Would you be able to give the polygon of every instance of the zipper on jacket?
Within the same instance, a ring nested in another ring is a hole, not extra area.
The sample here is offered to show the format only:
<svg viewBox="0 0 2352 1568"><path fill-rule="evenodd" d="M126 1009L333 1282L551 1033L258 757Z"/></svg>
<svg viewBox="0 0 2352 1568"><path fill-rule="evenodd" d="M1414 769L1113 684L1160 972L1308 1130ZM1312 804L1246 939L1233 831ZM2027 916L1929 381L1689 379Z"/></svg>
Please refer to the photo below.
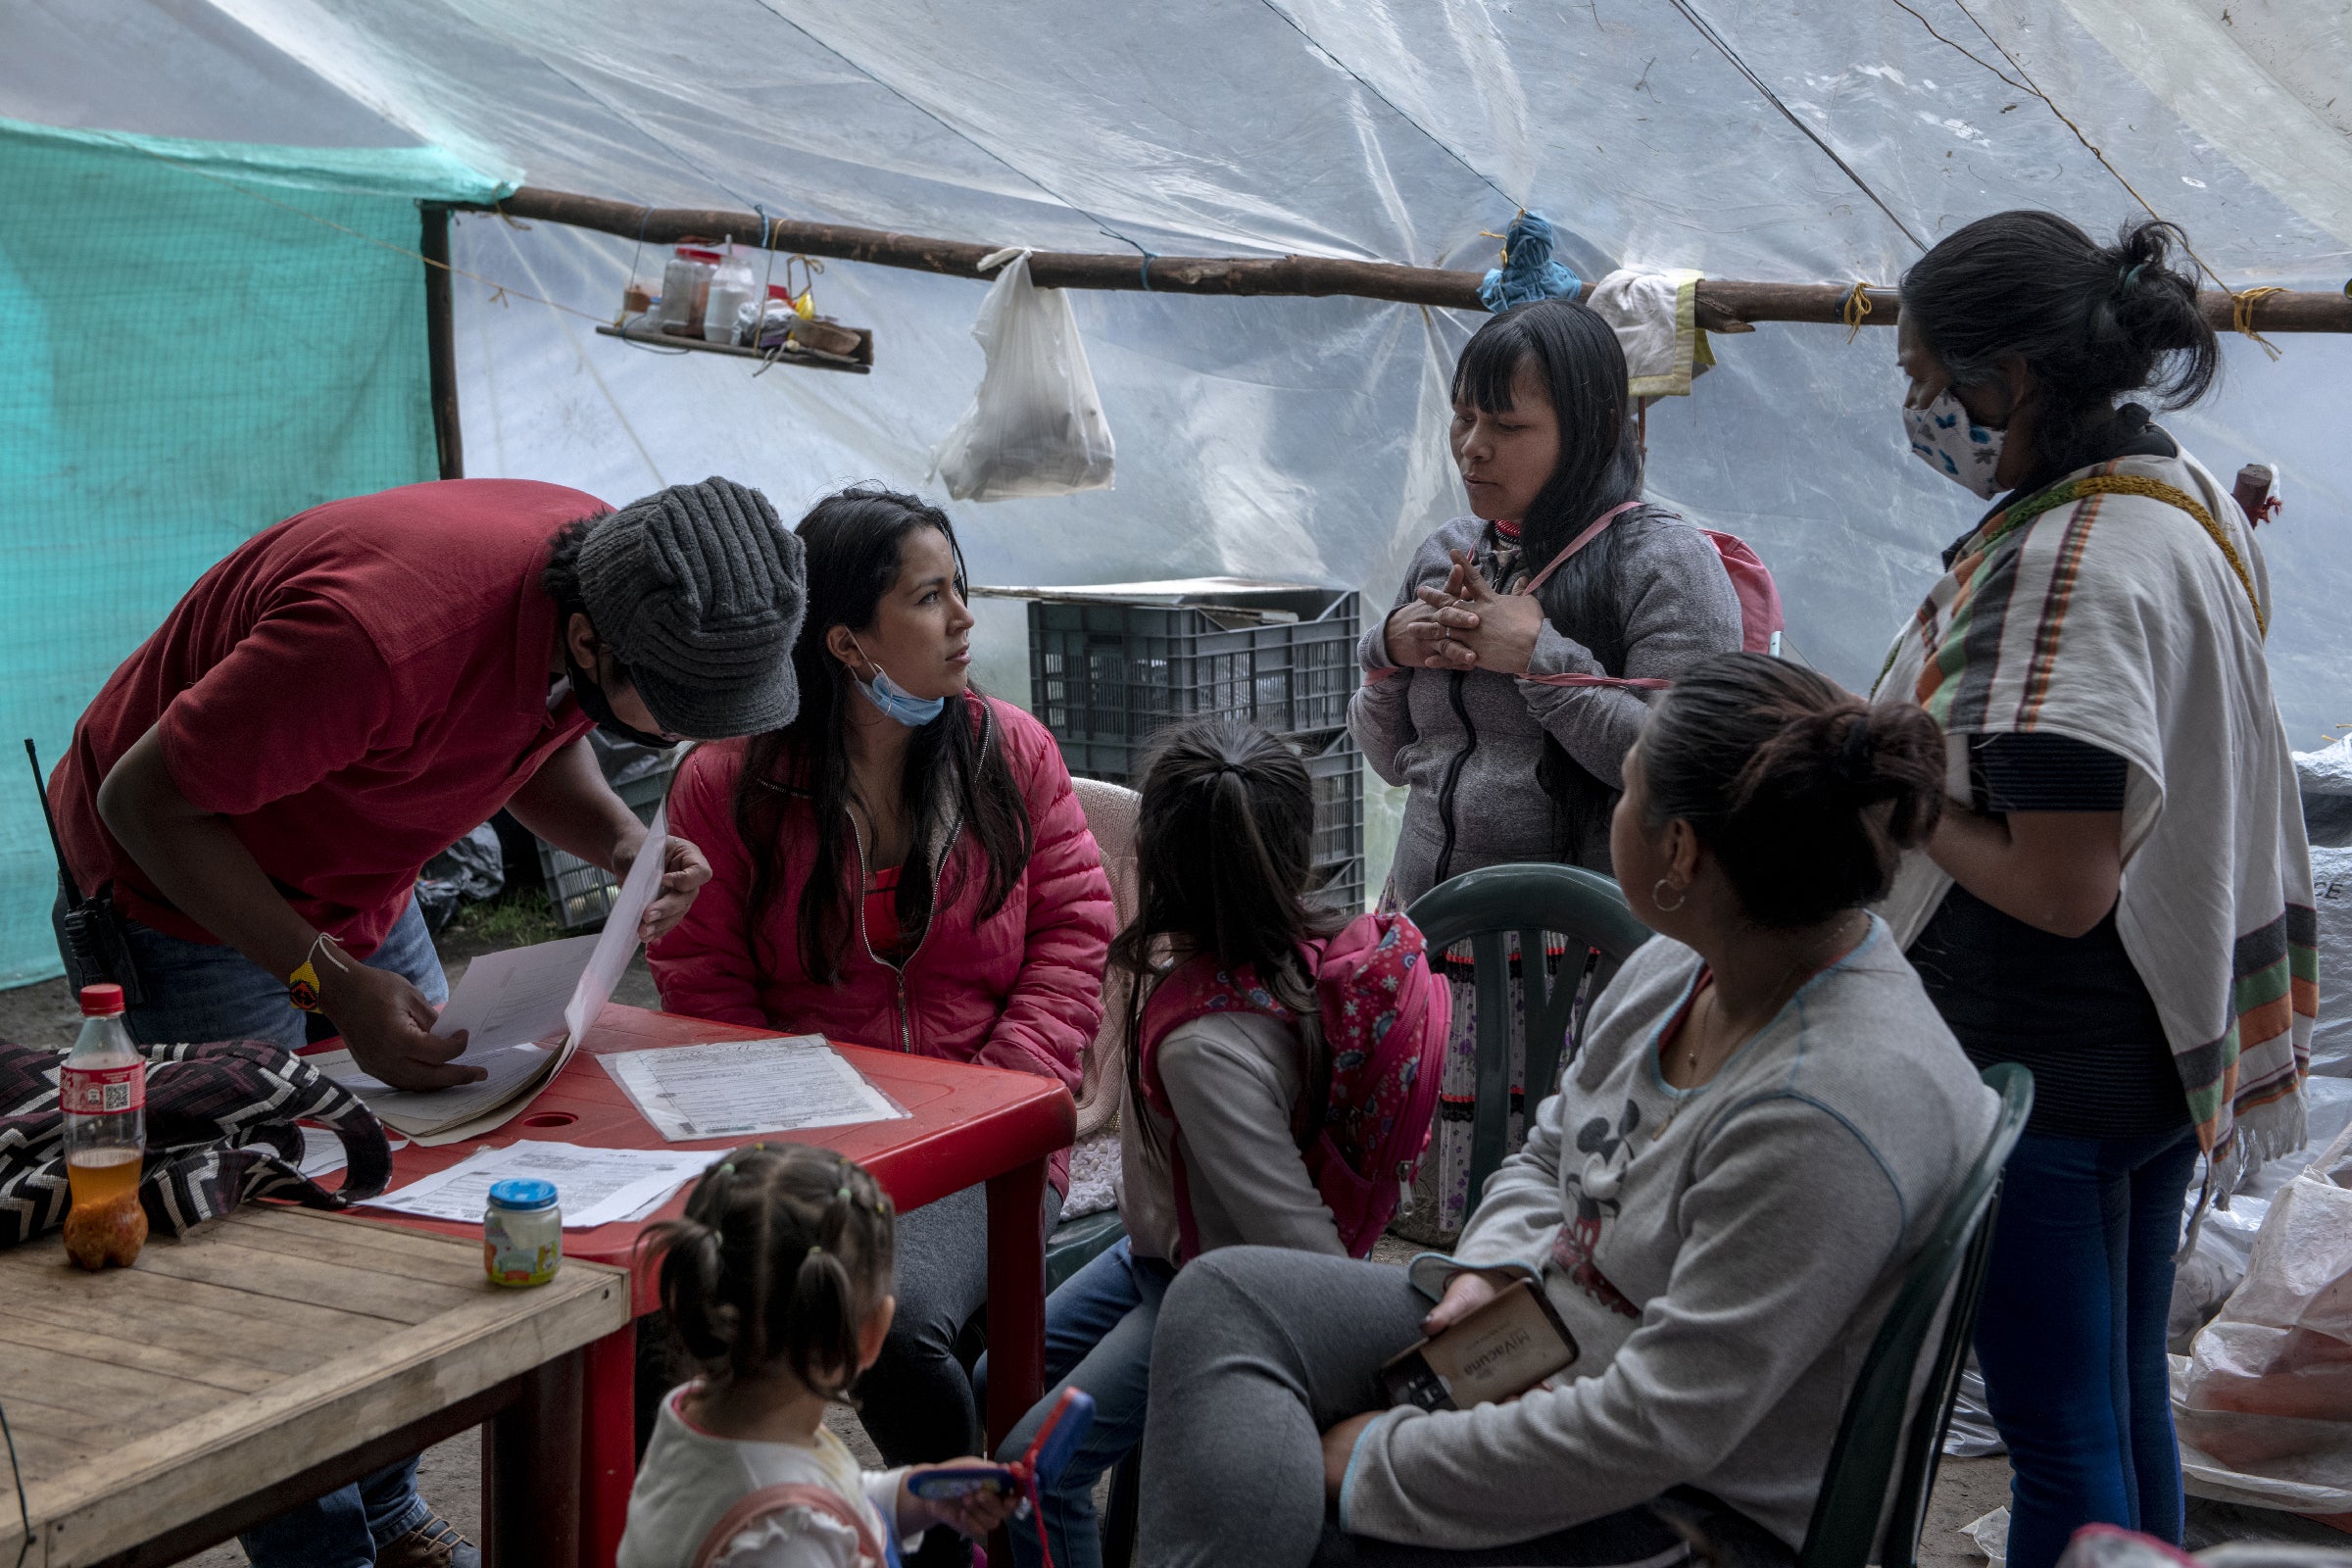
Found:
<svg viewBox="0 0 2352 1568"><path fill-rule="evenodd" d="M961 830L960 811L949 819L941 850L932 866L932 913L916 943L897 964L881 958L872 948L863 913L866 853L857 812L845 804L845 814L850 820L857 858L854 881L857 892L853 902L859 940L872 962L893 971L901 1052L912 1055L911 1019L906 982L906 969L927 940L931 925L936 921L945 866ZM993 731L983 709L981 746L984 751Z"/></svg>
<svg viewBox="0 0 2352 1568"><path fill-rule="evenodd" d="M1440 790L1439 802L1442 829L1442 842L1431 885L1435 887L1447 879L1456 843L1455 801L1461 772L1478 745L1478 734L1465 701L1466 671L1455 670L1448 675L1448 701L1467 742L1451 759Z"/></svg>

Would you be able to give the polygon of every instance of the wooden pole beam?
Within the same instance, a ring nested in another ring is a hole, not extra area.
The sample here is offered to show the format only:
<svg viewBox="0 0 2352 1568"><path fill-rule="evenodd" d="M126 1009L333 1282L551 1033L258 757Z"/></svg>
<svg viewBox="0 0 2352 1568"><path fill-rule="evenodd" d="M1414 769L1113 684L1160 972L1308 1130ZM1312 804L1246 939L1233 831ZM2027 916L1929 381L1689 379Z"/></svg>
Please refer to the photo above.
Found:
<svg viewBox="0 0 2352 1568"><path fill-rule="evenodd" d="M437 204L422 205L419 254L424 258L425 322L427 335L429 400L436 442L439 478L448 479L464 477L461 424L458 402L449 233L450 208Z"/></svg>
<svg viewBox="0 0 2352 1568"><path fill-rule="evenodd" d="M1031 276L1039 287L1104 289L1209 295L1352 296L1485 314L1477 293L1484 272L1299 256L1267 259L1161 256L1145 261L1140 255L1037 251L1030 258ZM978 262L1003 247L851 226L769 220L739 210L651 208L591 196L526 186L491 209L511 217L589 228L664 247L689 239L734 240L766 249L982 279ZM1738 331L1756 321L1843 323L1853 284L1753 282L1704 279L1695 296L1700 324L1714 331ZM2251 303L2251 325L2263 332L2352 332L2352 293L2281 292ZM1889 325L1899 318L1899 299L1891 288L1870 288L1864 325ZM2222 331L2234 327L2231 296L2210 289L2199 296L2207 318Z"/></svg>

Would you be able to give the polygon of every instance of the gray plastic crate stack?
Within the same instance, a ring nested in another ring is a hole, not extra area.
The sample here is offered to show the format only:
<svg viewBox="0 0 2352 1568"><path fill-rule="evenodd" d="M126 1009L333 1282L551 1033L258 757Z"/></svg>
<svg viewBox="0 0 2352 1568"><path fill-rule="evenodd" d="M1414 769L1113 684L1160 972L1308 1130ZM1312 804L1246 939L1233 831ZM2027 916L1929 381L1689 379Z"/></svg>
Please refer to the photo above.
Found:
<svg viewBox="0 0 2352 1568"><path fill-rule="evenodd" d="M600 922L608 915L617 898L618 884L610 873L543 841L538 846L539 862L548 899L559 927L568 931ZM675 765L665 761L657 771L613 786L615 794L649 826L673 777Z"/></svg>
<svg viewBox="0 0 2352 1568"><path fill-rule="evenodd" d="M1324 903L1351 912L1363 906L1365 890L1362 759L1346 727L1348 704L1357 685L1358 597L1351 591L1300 588L1237 592L1231 605L1029 599L1028 612L1033 712L1056 738L1072 773L1135 786L1152 735L1172 720L1210 712L1246 717L1293 742L1305 757L1316 796L1314 863ZM1289 612L1297 619L1265 619L1266 611Z"/></svg>

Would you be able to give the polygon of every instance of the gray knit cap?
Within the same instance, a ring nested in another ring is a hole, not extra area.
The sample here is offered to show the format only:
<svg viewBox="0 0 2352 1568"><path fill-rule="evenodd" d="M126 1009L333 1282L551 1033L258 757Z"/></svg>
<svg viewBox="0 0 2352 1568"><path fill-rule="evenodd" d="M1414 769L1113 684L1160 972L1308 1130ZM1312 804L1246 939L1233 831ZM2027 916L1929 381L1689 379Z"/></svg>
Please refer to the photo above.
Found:
<svg viewBox="0 0 2352 1568"><path fill-rule="evenodd" d="M596 634L630 667L638 693L662 728L693 739L718 739L781 728L796 717L800 701L791 655L806 613L805 549L759 491L715 475L698 484L670 487L631 504L594 525L580 545L576 571Z"/></svg>

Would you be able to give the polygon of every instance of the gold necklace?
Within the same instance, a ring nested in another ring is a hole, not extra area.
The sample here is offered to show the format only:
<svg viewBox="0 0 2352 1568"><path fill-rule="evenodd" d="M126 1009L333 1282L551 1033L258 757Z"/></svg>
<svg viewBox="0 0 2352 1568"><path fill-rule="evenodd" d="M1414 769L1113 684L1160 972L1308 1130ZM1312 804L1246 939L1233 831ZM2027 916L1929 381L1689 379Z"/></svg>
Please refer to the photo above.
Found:
<svg viewBox="0 0 2352 1568"><path fill-rule="evenodd" d="M1796 957L1776 984L1773 995L1777 997L1798 973L1817 971L1822 965L1817 961L1821 955L1836 947L1852 920L1850 913L1821 941ZM1701 1003L1706 1004L1711 1012L1721 1013L1719 987L1711 985L1692 1004L1690 1015L1686 1018L1684 1028L1686 1039L1697 1034L1697 1010ZM1694 1046L1685 1051L1687 1070L1695 1077L1699 1062L1699 1050ZM1787 1004L1787 998L1782 998L1770 1015L1777 1016L1779 1010Z"/></svg>

